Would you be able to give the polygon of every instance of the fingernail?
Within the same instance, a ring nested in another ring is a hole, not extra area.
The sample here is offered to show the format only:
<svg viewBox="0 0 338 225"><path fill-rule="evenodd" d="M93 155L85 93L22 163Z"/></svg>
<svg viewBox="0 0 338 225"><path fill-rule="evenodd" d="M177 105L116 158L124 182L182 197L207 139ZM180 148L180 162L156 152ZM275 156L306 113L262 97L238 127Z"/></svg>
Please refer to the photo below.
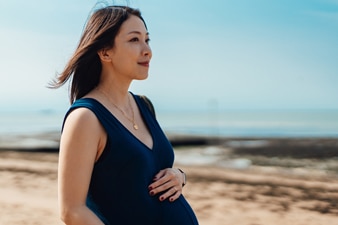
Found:
<svg viewBox="0 0 338 225"><path fill-rule="evenodd" d="M148 190L152 190L153 189L150 185L148 188Z"/></svg>
<svg viewBox="0 0 338 225"><path fill-rule="evenodd" d="M150 193L151 196L154 196L154 192L152 190Z"/></svg>
<svg viewBox="0 0 338 225"><path fill-rule="evenodd" d="M163 201L164 199L165 198L161 196L160 199L160 201Z"/></svg>
<svg viewBox="0 0 338 225"><path fill-rule="evenodd" d="M173 202L175 200L172 198L170 198L170 202Z"/></svg>

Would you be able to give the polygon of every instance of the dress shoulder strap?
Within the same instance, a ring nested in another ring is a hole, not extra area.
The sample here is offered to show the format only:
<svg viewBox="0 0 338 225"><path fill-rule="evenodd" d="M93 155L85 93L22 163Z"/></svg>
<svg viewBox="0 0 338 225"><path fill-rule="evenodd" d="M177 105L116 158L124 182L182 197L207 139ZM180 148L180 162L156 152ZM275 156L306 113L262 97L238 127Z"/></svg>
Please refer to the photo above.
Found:
<svg viewBox="0 0 338 225"><path fill-rule="evenodd" d="M108 123L107 117L108 119L109 114L102 104L97 101L97 100L89 98L85 98L83 99L79 99L74 102L69 109L66 114L63 121L62 130L67 117L74 109L83 107L88 109L92 111L96 116L105 128L105 124Z"/></svg>
<svg viewBox="0 0 338 225"><path fill-rule="evenodd" d="M156 118L155 108L154 107L150 99L144 95L138 95L143 102L146 103L146 104L148 108L155 118Z"/></svg>

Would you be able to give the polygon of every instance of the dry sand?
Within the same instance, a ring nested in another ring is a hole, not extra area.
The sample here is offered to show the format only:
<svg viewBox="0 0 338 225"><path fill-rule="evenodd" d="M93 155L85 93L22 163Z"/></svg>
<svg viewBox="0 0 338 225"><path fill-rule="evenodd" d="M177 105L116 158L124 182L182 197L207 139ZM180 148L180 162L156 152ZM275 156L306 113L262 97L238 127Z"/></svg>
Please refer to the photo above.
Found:
<svg viewBox="0 0 338 225"><path fill-rule="evenodd" d="M188 176L188 183L184 189L184 194L195 211L201 225L226 225L230 224L247 225L338 225L338 180L336 174L319 168L324 162L318 162L311 164L309 159L299 160L290 159L286 161L282 159L278 160L274 158L280 165L267 165L265 156L241 156L230 154L228 148L210 147L205 147L178 149L176 156L176 165L185 170ZM35 225L44 224L53 225L62 224L58 219L57 196L57 153L53 153L14 151L1 150L0 155L0 225ZM286 167L281 165L287 163L313 166L302 166ZM335 160L324 163L336 165ZM191 164L187 164L190 158ZM199 159L204 157L204 161Z"/></svg>

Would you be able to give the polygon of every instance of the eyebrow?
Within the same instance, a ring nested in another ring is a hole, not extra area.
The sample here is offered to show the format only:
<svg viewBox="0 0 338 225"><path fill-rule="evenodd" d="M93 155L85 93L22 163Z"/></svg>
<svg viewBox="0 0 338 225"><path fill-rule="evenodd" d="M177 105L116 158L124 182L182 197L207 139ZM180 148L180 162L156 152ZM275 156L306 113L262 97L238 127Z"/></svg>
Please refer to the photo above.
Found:
<svg viewBox="0 0 338 225"><path fill-rule="evenodd" d="M142 32L138 31L132 31L128 33L128 35L131 34L138 34L142 35ZM149 35L149 32L147 32L146 35Z"/></svg>

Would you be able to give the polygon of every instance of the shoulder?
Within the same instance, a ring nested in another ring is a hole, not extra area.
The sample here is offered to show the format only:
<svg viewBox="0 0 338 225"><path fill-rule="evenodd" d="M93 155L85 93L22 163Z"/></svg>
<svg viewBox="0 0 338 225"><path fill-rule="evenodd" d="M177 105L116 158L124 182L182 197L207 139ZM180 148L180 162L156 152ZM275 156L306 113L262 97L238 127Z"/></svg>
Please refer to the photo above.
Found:
<svg viewBox="0 0 338 225"><path fill-rule="evenodd" d="M68 114L65 122L66 124L69 123L76 124L84 126L92 125L99 121L93 111L88 108L82 107L78 107L80 108L75 108L71 110Z"/></svg>
<svg viewBox="0 0 338 225"><path fill-rule="evenodd" d="M80 108L76 108L70 111L67 116L65 120L63 130L63 134L65 133L69 136L71 136L79 138L88 138L93 139L100 138L100 137L103 133L103 129L99 121L94 112L87 108L81 107Z"/></svg>
<svg viewBox="0 0 338 225"><path fill-rule="evenodd" d="M71 123L73 123L83 125L89 125L94 124L99 122L96 113L95 113L99 107L99 104L96 99L84 98L82 99L76 100L72 105L66 114L64 120L65 125Z"/></svg>
<svg viewBox="0 0 338 225"><path fill-rule="evenodd" d="M102 152L104 148L107 139L106 132L94 113L90 109L86 108L76 108L69 113L65 121L61 137L60 144L60 152L72 152L77 155L85 151L89 158L91 155L96 161Z"/></svg>

